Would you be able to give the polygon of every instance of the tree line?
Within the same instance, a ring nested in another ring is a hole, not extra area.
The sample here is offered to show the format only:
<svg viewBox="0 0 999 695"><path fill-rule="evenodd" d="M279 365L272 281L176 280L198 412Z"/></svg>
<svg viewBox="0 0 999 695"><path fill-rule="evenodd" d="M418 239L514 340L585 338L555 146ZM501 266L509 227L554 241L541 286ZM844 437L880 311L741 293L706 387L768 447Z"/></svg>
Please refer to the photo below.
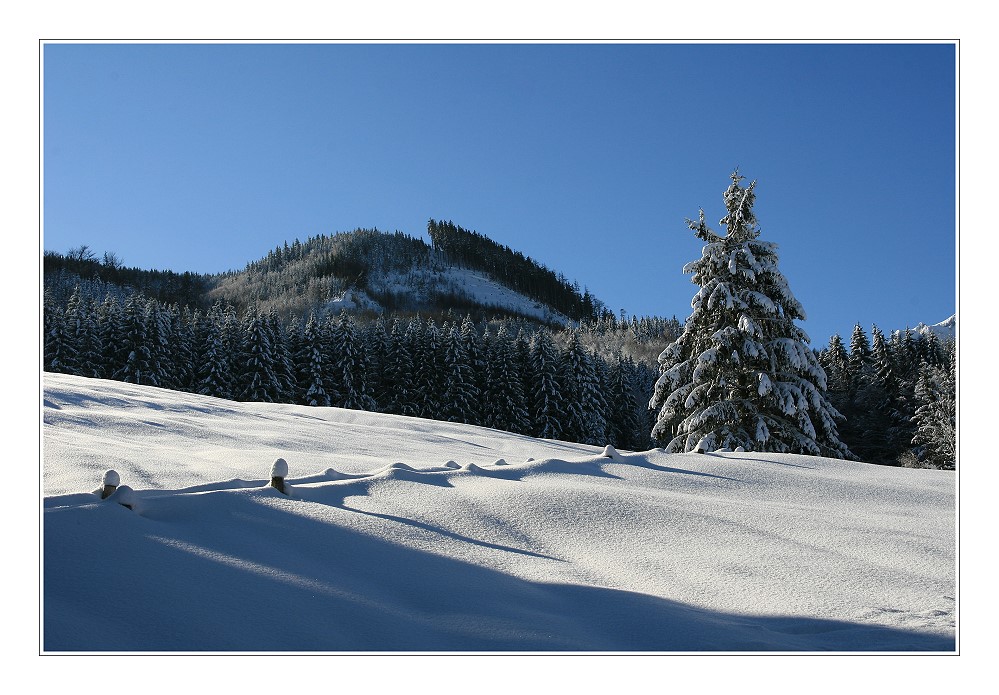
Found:
<svg viewBox="0 0 999 695"><path fill-rule="evenodd" d="M652 368L617 349L607 356L588 346L599 335L630 333L637 342L640 329L656 331L648 323L607 321L559 331L512 319L477 322L452 316L440 323L428 317L382 317L360 322L347 313L320 315L314 311L286 322L273 310L262 310L253 303L240 313L230 304L218 302L204 312L187 306L163 303L141 294L90 296L77 285L63 303L54 291L45 291L43 366L46 371L117 380L242 401L295 403L316 406L332 406L474 424L540 437L633 449L648 448L650 425L647 399L655 374Z"/></svg>
<svg viewBox="0 0 999 695"><path fill-rule="evenodd" d="M840 435L859 459L872 463L954 469L956 460L956 343L953 339L941 340L934 332L894 331L889 339L875 324L870 339L859 323L853 329L848 350L839 334L831 337L827 346L819 352L819 359L826 373L828 398L845 418L840 427Z"/></svg>

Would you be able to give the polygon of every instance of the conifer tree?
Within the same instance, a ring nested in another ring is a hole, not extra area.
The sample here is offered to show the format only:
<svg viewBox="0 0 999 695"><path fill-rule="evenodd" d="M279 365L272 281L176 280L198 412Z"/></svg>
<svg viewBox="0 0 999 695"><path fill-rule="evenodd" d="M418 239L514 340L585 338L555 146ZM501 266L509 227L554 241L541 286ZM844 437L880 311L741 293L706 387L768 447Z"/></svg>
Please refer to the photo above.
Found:
<svg viewBox="0 0 999 695"><path fill-rule="evenodd" d="M96 310L96 334L101 355L95 376L99 378L114 378L114 374L117 368L116 355L116 341L120 327L122 308L115 296L109 292Z"/></svg>
<svg viewBox="0 0 999 695"><path fill-rule="evenodd" d="M154 385L156 366L154 362L147 331L149 324L147 317L146 303L139 294L133 294L126 300L114 344L119 358L116 363L116 369L113 374L114 379L130 383Z"/></svg>
<svg viewBox="0 0 999 695"><path fill-rule="evenodd" d="M777 244L758 240L760 232L753 212L755 181L745 188L739 183L744 179L736 171L724 196L726 214L720 222L728 229L724 237L708 229L702 209L699 221L686 221L697 237L705 242L701 258L683 268L699 288L691 303L693 312L687 321L682 335L665 349L659 358L661 373L649 406L660 410L652 436L670 451L704 451L722 448L803 453L841 457L851 454L839 438L836 420L843 418L826 399L826 376L814 353L807 347L808 337L794 322L805 319L805 313L778 268Z"/></svg>
<svg viewBox="0 0 999 695"><path fill-rule="evenodd" d="M279 319L274 310L268 310L264 316L264 324L268 334L273 356L274 386L273 394L274 402L294 402L297 388L296 372L291 349L292 345L286 327Z"/></svg>
<svg viewBox="0 0 999 695"><path fill-rule="evenodd" d="M926 465L933 468L952 469L956 468L956 371L952 362L950 366L940 366L922 362L919 371L919 377L915 389L916 408L913 418L916 428L912 443L921 447L920 460Z"/></svg>
<svg viewBox="0 0 999 695"><path fill-rule="evenodd" d="M169 365L170 388L190 392L196 390L197 338L200 324L203 319L200 313L187 307L181 307L174 305L169 312L169 331L174 343L167 346Z"/></svg>
<svg viewBox="0 0 999 695"><path fill-rule="evenodd" d="M617 351L609 370L608 397L608 443L620 448L633 450L639 446L638 432L639 422L636 406L634 380L634 363Z"/></svg>
<svg viewBox="0 0 999 695"><path fill-rule="evenodd" d="M409 349L408 341L398 318L393 320L392 326L389 337L389 349L384 364L386 381L392 385L389 399L386 405L386 413L414 416L418 413L412 399L414 389L413 378L413 362Z"/></svg>
<svg viewBox="0 0 999 695"><path fill-rule="evenodd" d="M44 309L43 323L44 329L43 358L43 367L45 371L72 374L76 373L77 353L75 342L68 325L64 308L53 305Z"/></svg>
<svg viewBox="0 0 999 695"><path fill-rule="evenodd" d="M444 347L445 379L444 392L442 396L440 417L445 421L471 423L471 416L475 409L477 394L472 369L459 326L452 326L446 335Z"/></svg>
<svg viewBox="0 0 999 695"><path fill-rule="evenodd" d="M143 319L148 350L148 358L149 366L142 383L161 387L172 388L170 373L170 349L173 341L168 310L155 300L147 300L143 312Z"/></svg>
<svg viewBox="0 0 999 695"><path fill-rule="evenodd" d="M468 415L468 424L482 424L482 409L481 394L486 382L485 371L485 360L484 355L485 345L470 315L466 315L461 324L460 332L468 359L473 388L476 398Z"/></svg>
<svg viewBox="0 0 999 695"><path fill-rule="evenodd" d="M235 321L234 311L231 306L224 306L218 301L209 311L203 322L198 351L197 393L214 397L230 399L234 397L233 388L233 368L232 337L226 335Z"/></svg>
<svg viewBox="0 0 999 695"><path fill-rule="evenodd" d="M76 351L75 365L72 373L82 376L95 377L100 373L101 352L96 333L96 322L90 300L82 295L79 286L76 286L67 304L65 315L67 326L67 333Z"/></svg>
<svg viewBox="0 0 999 695"><path fill-rule="evenodd" d="M345 311L341 312L333 328L331 342L338 347L338 356L333 369L333 379L338 397L334 404L340 407L358 410L374 410L374 403L366 382L366 365L363 350L355 331L353 321Z"/></svg>
<svg viewBox="0 0 999 695"><path fill-rule="evenodd" d="M599 376L594 360L595 356L591 355L581 343L578 334L575 330L570 330L567 342L562 354L562 394L566 408L565 434L572 441L589 444L600 445L606 444L606 407Z"/></svg>
<svg viewBox="0 0 999 695"><path fill-rule="evenodd" d="M483 424L488 427L514 432L526 432L529 426L521 378L517 372L512 340L508 334L506 323L501 323L496 335L489 340L487 368L488 377L487 386L483 396L484 419Z"/></svg>
<svg viewBox="0 0 999 695"><path fill-rule="evenodd" d="M236 392L238 400L256 402L274 402L278 391L278 385L274 370L274 356L271 343L271 332L267 324L266 316L260 313L255 305L250 305L244 318L242 339L237 360L239 372Z"/></svg>
<svg viewBox="0 0 999 695"><path fill-rule="evenodd" d="M871 366L871 348L866 334L859 322L854 328L851 337L850 347L849 366L852 387L856 389L869 378L868 370Z"/></svg>
<svg viewBox="0 0 999 695"><path fill-rule="evenodd" d="M332 405L325 386L329 371L326 361L324 352L322 325L313 310L309 316L304 329L299 351L296 357L296 364L298 368L298 383L301 402L307 405L324 407Z"/></svg>
<svg viewBox="0 0 999 695"><path fill-rule="evenodd" d="M531 407L531 414L534 428L532 434L538 438L558 439L563 438L564 423L566 415L563 407L560 380L560 360L558 350L547 330L541 330L534 335L530 346L531 352L531 372L533 383L529 392Z"/></svg>
<svg viewBox="0 0 999 695"><path fill-rule="evenodd" d="M368 384L378 412L387 412L387 406L391 399L390 392L393 386L387 377L387 358L389 351L389 337L384 318L379 315L376 320L368 325L362 340L366 347L368 358Z"/></svg>
<svg viewBox="0 0 999 695"><path fill-rule="evenodd" d="M847 394L850 386L850 369L849 354L846 349L839 334L834 334L830 339L827 349L823 353L822 365L827 376L827 391L830 395L837 394Z"/></svg>

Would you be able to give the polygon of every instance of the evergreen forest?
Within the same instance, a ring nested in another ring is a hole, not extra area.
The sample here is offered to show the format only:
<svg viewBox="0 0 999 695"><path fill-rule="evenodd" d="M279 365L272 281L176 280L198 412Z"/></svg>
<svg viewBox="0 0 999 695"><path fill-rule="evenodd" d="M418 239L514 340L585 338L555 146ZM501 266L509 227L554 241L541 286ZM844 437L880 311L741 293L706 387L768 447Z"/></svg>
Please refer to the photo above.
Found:
<svg viewBox="0 0 999 695"><path fill-rule="evenodd" d="M523 255L451 223L429 220L430 245L404 234L362 230L282 244L241 271L210 275L129 269L112 253L99 259L86 247L44 255L42 369L87 377L112 379L237 400L334 406L480 425L533 436L637 450L656 445L657 414L650 401L664 368L657 360L667 347L680 344L696 313L683 325L675 318L616 316L585 289ZM871 341L858 324L847 347L838 335L808 357L825 379L823 397L836 413L841 455L883 465L954 468L956 460L956 348L953 340L941 342L933 332L895 331L887 338L875 325ZM561 320L544 320L476 302L442 280L448 267L474 268L553 311ZM375 301L346 311L330 309L330 300L352 290Z"/></svg>

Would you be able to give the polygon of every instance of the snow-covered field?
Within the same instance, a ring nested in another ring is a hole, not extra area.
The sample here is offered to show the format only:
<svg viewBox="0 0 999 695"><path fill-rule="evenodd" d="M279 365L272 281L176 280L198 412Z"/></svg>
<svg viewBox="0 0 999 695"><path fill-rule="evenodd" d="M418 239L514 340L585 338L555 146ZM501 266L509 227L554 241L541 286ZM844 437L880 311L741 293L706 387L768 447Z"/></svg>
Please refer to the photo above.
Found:
<svg viewBox="0 0 999 695"><path fill-rule="evenodd" d="M42 649L47 652L316 652L825 652L953 652L955 648L955 473L946 471L899 469L806 456L742 453L668 455L657 451L631 453L545 440L470 426L331 408L240 403L115 382L48 374L43 375ZM272 464L280 456L289 464L290 495L267 486ZM116 470L127 489L104 501L95 493L107 468Z"/></svg>

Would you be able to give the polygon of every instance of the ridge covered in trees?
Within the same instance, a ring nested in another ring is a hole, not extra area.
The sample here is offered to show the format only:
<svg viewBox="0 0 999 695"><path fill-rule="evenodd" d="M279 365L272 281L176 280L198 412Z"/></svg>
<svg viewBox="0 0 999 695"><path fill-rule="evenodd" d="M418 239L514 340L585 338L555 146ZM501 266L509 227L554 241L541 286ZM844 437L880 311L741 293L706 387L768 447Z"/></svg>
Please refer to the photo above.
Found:
<svg viewBox="0 0 999 695"><path fill-rule="evenodd" d="M530 298L543 303L570 318L576 320L601 317L606 311L606 307L585 289L581 293L578 283L571 283L563 276L554 272L525 255L474 231L466 230L450 221L436 221L432 219L428 222L428 234L432 241L434 249L442 255L444 262L450 266L455 264L485 272L502 284Z"/></svg>
<svg viewBox="0 0 999 695"><path fill-rule="evenodd" d="M122 297L135 291L159 301L206 311L218 301L232 305L240 313L252 305L263 311L274 310L286 320L312 311L338 311L330 305L349 299L355 313L366 313L369 318L386 312L441 317L448 311L461 311L482 320L496 316L518 317L518 310L510 306L495 306L470 296L451 270L456 267L472 270L548 309L525 317L561 325L568 321L598 320L607 313L605 305L587 291L518 252L450 223L430 221L428 228L432 244L400 232L389 233L368 229L309 237L306 241L285 242L241 270L205 275L128 268L111 252L100 259L85 245L63 254L46 250L43 262L47 288L70 290L76 281L93 286L90 292L112 292Z"/></svg>

